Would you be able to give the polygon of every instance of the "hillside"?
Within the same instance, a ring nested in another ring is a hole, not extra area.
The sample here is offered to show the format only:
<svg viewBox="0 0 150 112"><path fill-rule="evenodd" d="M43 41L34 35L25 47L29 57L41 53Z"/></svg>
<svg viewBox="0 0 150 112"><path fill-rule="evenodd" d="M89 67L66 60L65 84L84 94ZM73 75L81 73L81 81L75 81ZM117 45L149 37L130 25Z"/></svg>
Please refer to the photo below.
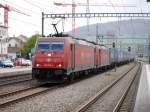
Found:
<svg viewBox="0 0 150 112"><path fill-rule="evenodd" d="M111 34L116 35L128 35L133 37L134 36L149 35L150 33L150 20L146 19L135 19L131 20L126 20L120 21L118 24L118 21L105 23L98 23L98 30L99 34L102 34L106 36ZM96 29L97 24L93 24L89 26L89 34L91 35L87 36L87 28L86 26L80 27L76 29L76 35L81 38L85 38L86 39L95 41Z"/></svg>

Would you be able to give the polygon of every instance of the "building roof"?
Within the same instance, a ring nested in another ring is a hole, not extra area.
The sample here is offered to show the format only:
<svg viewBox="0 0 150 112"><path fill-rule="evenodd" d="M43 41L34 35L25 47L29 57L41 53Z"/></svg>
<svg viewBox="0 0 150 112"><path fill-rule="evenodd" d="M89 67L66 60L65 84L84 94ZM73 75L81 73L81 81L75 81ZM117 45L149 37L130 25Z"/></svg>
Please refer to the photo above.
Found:
<svg viewBox="0 0 150 112"><path fill-rule="evenodd" d="M25 36L21 34L21 35L18 36L18 38L23 38L27 40L28 39L27 36Z"/></svg>
<svg viewBox="0 0 150 112"><path fill-rule="evenodd" d="M8 40L8 42L13 39L17 41L17 42L21 41L21 40L15 37L10 37L6 39Z"/></svg>

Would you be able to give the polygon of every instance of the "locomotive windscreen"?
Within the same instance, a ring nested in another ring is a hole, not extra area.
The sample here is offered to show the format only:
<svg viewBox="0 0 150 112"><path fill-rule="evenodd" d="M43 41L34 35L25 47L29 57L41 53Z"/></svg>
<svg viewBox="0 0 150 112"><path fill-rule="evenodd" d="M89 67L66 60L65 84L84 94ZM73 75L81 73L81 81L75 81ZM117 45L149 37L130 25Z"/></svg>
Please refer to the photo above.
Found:
<svg viewBox="0 0 150 112"><path fill-rule="evenodd" d="M38 49L39 50L43 50L41 51L45 50L49 50L50 48L50 46L48 42L38 42L37 50Z"/></svg>
<svg viewBox="0 0 150 112"><path fill-rule="evenodd" d="M50 50L53 51L63 51L64 49L64 43L62 42L54 42L50 43Z"/></svg>
<svg viewBox="0 0 150 112"><path fill-rule="evenodd" d="M43 52L43 50L56 51L63 51L64 49L64 43L62 42L38 42L37 50L38 48L38 50L42 50Z"/></svg>

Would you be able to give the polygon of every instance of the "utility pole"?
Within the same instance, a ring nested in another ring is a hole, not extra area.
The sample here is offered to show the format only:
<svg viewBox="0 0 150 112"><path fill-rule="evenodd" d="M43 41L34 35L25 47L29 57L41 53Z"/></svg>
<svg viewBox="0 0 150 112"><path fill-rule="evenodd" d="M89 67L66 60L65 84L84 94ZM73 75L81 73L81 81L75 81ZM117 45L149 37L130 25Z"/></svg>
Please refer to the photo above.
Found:
<svg viewBox="0 0 150 112"><path fill-rule="evenodd" d="M44 35L44 12L42 12L42 38Z"/></svg>
<svg viewBox="0 0 150 112"><path fill-rule="evenodd" d="M149 59L149 65L150 63L150 34L149 37L149 43L148 47Z"/></svg>
<svg viewBox="0 0 150 112"><path fill-rule="evenodd" d="M89 0L87 0L86 13L89 13L90 12L89 5ZM89 17L87 17L87 33L89 36Z"/></svg>
<svg viewBox="0 0 150 112"><path fill-rule="evenodd" d="M72 0L72 18L73 16L72 21L72 34L75 38L75 9L76 5L75 4L75 0Z"/></svg>
<svg viewBox="0 0 150 112"><path fill-rule="evenodd" d="M96 26L96 43L98 44L99 35L98 28L98 23Z"/></svg>

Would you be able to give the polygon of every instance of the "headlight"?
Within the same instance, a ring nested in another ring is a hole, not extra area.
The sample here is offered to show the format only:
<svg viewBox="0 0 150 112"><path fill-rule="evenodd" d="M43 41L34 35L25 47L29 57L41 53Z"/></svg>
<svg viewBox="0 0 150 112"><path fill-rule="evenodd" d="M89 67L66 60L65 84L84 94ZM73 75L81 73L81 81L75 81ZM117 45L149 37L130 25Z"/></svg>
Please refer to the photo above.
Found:
<svg viewBox="0 0 150 112"><path fill-rule="evenodd" d="M62 64L59 64L58 67L62 67Z"/></svg>
<svg viewBox="0 0 150 112"><path fill-rule="evenodd" d="M51 57L51 54L48 54L49 57Z"/></svg>
<svg viewBox="0 0 150 112"><path fill-rule="evenodd" d="M37 67L39 67L39 64L36 64Z"/></svg>

